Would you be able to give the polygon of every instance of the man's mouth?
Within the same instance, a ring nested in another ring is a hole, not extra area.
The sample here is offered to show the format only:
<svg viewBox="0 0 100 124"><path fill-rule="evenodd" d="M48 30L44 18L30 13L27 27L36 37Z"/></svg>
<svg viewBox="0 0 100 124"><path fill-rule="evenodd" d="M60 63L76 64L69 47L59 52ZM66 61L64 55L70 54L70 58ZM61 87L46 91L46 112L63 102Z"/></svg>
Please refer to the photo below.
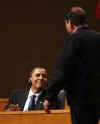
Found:
<svg viewBox="0 0 100 124"><path fill-rule="evenodd" d="M37 83L43 83L43 81L42 80L38 80Z"/></svg>

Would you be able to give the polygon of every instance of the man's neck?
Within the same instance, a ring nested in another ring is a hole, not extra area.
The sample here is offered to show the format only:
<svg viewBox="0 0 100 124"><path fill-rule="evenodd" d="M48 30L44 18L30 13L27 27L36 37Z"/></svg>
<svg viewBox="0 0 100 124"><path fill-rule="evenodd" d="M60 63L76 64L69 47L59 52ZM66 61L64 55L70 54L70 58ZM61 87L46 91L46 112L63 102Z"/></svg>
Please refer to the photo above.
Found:
<svg viewBox="0 0 100 124"><path fill-rule="evenodd" d="M75 27L72 32L73 33L77 31L79 29L83 27L87 27L88 29L88 25L86 24L82 25L80 25Z"/></svg>
<svg viewBox="0 0 100 124"><path fill-rule="evenodd" d="M43 89L41 88L37 88L39 89L31 87L31 89L33 93L37 93L42 92Z"/></svg>

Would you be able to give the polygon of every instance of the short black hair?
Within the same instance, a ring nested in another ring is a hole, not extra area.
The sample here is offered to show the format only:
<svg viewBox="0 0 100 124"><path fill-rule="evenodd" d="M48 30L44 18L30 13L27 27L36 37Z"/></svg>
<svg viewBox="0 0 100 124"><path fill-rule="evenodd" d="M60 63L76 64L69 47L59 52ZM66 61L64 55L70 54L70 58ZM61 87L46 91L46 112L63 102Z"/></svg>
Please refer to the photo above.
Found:
<svg viewBox="0 0 100 124"><path fill-rule="evenodd" d="M80 25L87 24L87 15L85 11L85 10L80 7L73 7L70 11L65 13L65 20L70 20L71 24L73 24L77 26Z"/></svg>
<svg viewBox="0 0 100 124"><path fill-rule="evenodd" d="M46 67L40 66L34 66L36 67L32 68L29 74L29 77L32 77L32 73L37 69L45 69L47 71Z"/></svg>

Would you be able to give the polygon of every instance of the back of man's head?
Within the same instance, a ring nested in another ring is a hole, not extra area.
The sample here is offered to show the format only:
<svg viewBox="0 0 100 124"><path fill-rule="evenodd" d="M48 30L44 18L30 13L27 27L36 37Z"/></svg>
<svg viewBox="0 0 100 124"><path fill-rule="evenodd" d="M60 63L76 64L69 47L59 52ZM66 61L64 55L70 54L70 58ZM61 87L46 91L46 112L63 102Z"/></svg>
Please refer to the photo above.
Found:
<svg viewBox="0 0 100 124"><path fill-rule="evenodd" d="M85 10L80 7L72 7L70 11L66 13L65 18L65 20L68 20L66 21L70 20L71 24L78 26L81 25L87 24L87 15L85 11Z"/></svg>

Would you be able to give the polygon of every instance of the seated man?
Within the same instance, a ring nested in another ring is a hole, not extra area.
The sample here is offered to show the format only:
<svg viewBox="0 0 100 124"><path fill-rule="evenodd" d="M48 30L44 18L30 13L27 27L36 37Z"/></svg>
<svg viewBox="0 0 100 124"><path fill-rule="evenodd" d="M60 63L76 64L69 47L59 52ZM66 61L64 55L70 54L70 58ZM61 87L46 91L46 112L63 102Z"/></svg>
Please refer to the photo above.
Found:
<svg viewBox="0 0 100 124"><path fill-rule="evenodd" d="M43 109L43 102L45 99L46 94L45 89L45 88L47 81L47 72L45 68L41 67L36 67L31 71L29 79L28 86L27 90L17 90L12 92L10 97L9 100L8 104L5 108L5 110L14 111L20 110L24 111L33 110L39 110ZM56 98L54 95L54 99L53 97L50 108L53 109L64 109L65 95L65 94L62 90ZM61 98L61 102L60 100Z"/></svg>

